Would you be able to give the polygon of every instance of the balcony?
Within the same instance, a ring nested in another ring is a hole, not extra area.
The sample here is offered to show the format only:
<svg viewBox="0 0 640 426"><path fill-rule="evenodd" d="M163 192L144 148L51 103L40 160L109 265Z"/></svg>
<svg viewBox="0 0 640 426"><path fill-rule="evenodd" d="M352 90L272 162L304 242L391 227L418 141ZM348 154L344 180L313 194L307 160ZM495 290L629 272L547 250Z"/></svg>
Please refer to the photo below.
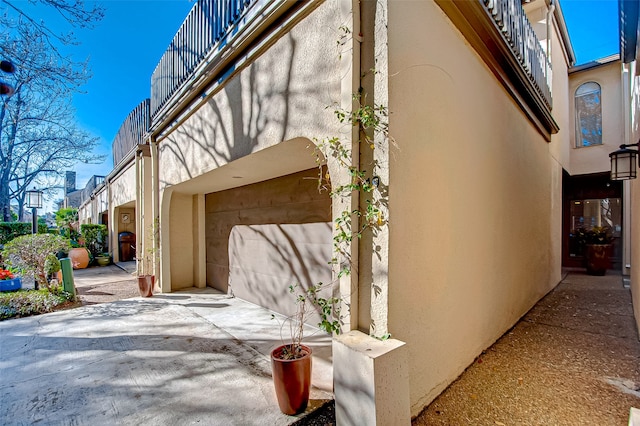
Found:
<svg viewBox="0 0 640 426"><path fill-rule="evenodd" d="M538 93L544 100L547 107L552 108L551 81L552 74L551 65L521 5L520 0L480 0L486 11L492 18L496 26L501 32L510 49L526 72Z"/></svg>
<svg viewBox="0 0 640 426"><path fill-rule="evenodd" d="M164 108L170 106L170 99L180 92L188 83L192 83L205 68L209 69L214 67L229 56L229 52L237 48L236 41L242 37L244 32L256 26L255 21L266 21L274 9L278 8L287 1L245 0L198 0L191 10L156 67L151 78L151 116L155 119Z"/></svg>
<svg viewBox="0 0 640 426"><path fill-rule="evenodd" d="M148 132L150 125L150 100L146 99L137 106L127 117L121 126L112 144L113 162L115 168L138 144L144 144L144 135Z"/></svg>

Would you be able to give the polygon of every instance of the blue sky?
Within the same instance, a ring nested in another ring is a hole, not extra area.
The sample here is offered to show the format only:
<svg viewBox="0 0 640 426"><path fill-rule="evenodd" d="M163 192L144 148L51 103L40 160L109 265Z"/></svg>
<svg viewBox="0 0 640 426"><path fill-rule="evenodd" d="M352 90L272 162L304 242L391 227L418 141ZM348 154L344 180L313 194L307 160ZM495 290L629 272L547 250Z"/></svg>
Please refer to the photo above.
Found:
<svg viewBox="0 0 640 426"><path fill-rule="evenodd" d="M99 165L87 165L79 164L76 169L77 173L77 186L82 189L92 175L107 175L113 168L111 144L116 134L127 115L141 102L150 96L150 79L155 67L194 3L188 0L141 0L135 1L111 0L100 2L106 9L104 19L92 30L76 31L76 35L82 45L73 47L74 56L81 60L89 56L93 77L83 88L84 94L77 94L74 99L78 121L83 128L100 138L100 146L97 152L108 155L106 161Z"/></svg>
<svg viewBox="0 0 640 426"><path fill-rule="evenodd" d="M89 57L93 77L83 89L85 94L76 95L74 99L79 124L100 139L100 145L95 152L107 155L107 160L101 165L77 165L77 186L82 189L91 175L107 175L112 170L111 143L124 119L141 101L150 96L150 77L156 65L194 3L188 0L109 0L100 2L106 8L105 17L93 30L76 30L76 36L82 45L73 47L72 53L79 61ZM577 58L577 65L618 52L618 35L617 0L560 0ZM46 20L55 19L43 6L33 10L38 18ZM25 5L24 0L19 0L18 4Z"/></svg>
<svg viewBox="0 0 640 426"><path fill-rule="evenodd" d="M560 0L561 5L577 60L576 65L582 64L614 54L619 53L618 10L618 0Z"/></svg>

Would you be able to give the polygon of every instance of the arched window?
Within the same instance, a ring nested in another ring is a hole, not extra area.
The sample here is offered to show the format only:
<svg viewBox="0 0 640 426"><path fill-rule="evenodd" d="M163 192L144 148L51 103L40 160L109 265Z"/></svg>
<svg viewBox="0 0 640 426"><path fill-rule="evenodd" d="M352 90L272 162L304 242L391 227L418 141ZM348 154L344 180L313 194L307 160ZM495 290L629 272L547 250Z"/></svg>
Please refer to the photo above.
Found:
<svg viewBox="0 0 640 426"><path fill-rule="evenodd" d="M576 129L576 147L585 147L602 144L602 120L601 97L601 90L600 85L594 82L588 82L579 86L575 93Z"/></svg>

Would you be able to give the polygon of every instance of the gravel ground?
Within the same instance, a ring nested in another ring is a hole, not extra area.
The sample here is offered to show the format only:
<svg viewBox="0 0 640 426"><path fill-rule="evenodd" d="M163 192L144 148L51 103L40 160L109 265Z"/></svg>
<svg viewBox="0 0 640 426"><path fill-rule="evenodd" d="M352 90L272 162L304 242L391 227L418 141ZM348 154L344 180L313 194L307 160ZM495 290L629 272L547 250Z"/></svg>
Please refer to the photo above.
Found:
<svg viewBox="0 0 640 426"><path fill-rule="evenodd" d="M336 424L335 413L335 405L334 401L329 401L316 410L291 425L294 426L333 426Z"/></svg>
<svg viewBox="0 0 640 426"><path fill-rule="evenodd" d="M77 292L78 298L83 305L91 305L115 301L139 296L137 280L134 276L126 273L114 265L103 267L93 267L74 271L74 280Z"/></svg>
<svg viewBox="0 0 640 426"><path fill-rule="evenodd" d="M623 288L621 276L590 277L579 273L572 273L553 291L538 303L519 323L479 357L470 367L413 421L413 425L627 425L630 407L640 407L640 347L631 304L630 290Z"/></svg>

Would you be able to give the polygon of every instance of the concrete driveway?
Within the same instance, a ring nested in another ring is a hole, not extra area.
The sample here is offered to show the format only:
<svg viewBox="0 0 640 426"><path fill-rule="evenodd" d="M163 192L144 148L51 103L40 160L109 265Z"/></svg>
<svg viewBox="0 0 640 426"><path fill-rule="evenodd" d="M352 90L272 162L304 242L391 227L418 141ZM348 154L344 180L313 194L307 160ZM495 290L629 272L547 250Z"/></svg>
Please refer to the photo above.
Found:
<svg viewBox="0 0 640 426"><path fill-rule="evenodd" d="M156 295L151 298L134 298L37 316L0 322L0 418L3 424L74 424L165 425L198 423L208 425L286 425L300 419L279 413L271 378L269 351L281 342L278 323L272 319L270 311L210 289L194 290L184 292ZM313 388L308 412L332 398L331 337L310 328L309 332L314 334L306 341L314 349Z"/></svg>

